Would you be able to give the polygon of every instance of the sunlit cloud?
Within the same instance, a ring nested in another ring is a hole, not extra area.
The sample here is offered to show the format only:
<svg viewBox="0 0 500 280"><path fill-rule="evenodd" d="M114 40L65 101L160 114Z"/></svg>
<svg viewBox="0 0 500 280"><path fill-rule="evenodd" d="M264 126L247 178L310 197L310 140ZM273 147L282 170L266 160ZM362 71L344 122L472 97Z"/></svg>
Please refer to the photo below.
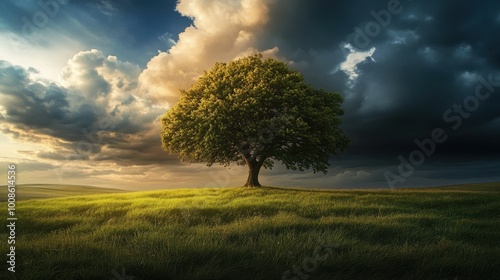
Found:
<svg viewBox="0 0 500 280"><path fill-rule="evenodd" d="M241 1L219 0L215 1L185 0L178 3L177 10L183 15L189 17L193 20L193 25L185 29L179 36L179 40L172 46L168 52L163 52L152 58L147 67L140 76L139 80L142 90L142 97L150 100L155 103L160 103L170 106L178 100L179 90L188 88L203 71L209 68L217 61L227 61L262 50L256 49L257 37L268 20L267 11L267 2L263 0L247 0Z"/></svg>
<svg viewBox="0 0 500 280"><path fill-rule="evenodd" d="M8 31L4 32L0 32L0 41L5 42L0 45L0 60L5 60L17 65L21 65L26 68L35 68L40 72L40 76L54 81L58 80L62 69L66 64L67 60L71 58L77 52L84 46L72 38L63 36L60 34L47 34L43 35L46 39L52 37L59 44L33 44L33 40Z"/></svg>

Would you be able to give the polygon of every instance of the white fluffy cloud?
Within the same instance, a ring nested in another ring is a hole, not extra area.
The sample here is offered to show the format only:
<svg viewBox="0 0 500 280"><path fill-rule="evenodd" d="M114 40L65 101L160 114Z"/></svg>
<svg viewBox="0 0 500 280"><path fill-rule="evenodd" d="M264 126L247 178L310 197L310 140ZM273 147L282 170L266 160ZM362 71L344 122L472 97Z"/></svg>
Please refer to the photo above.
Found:
<svg viewBox="0 0 500 280"><path fill-rule="evenodd" d="M140 73L140 68L136 65L126 62L121 62L114 56L106 56L100 51L93 49L93 50L80 52L69 60L61 75L62 83L65 87L73 93L71 97L75 103L92 103L97 106L102 110L110 112L122 104L130 105L133 102L126 102L135 98L133 95L137 88L137 79Z"/></svg>
<svg viewBox="0 0 500 280"><path fill-rule="evenodd" d="M170 106L177 101L179 94L179 89L187 89L203 71L208 69L216 62L227 61L256 52L257 37L268 20L268 9L269 1L263 0L217 0L213 1L195 0L180 0L176 9L183 15L190 17L193 21L193 25L187 28L179 35L179 39L169 51L160 53L149 62L146 69L140 76L139 80L143 97L160 104L166 104ZM276 53L276 48L267 52Z"/></svg>

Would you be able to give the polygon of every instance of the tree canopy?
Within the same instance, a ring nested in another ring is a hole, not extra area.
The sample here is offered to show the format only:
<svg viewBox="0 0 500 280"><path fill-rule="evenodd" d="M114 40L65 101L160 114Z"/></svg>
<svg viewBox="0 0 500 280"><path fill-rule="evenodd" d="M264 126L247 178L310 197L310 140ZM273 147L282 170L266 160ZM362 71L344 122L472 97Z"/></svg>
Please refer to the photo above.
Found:
<svg viewBox="0 0 500 280"><path fill-rule="evenodd" d="M272 168L275 161L279 161L289 169L303 171L310 168L315 172L327 172L330 157L345 149L349 141L340 129L343 97L337 93L316 89L305 83L302 74L289 68L286 63L271 58L263 59L261 54L256 54L227 63L216 63L213 68L206 72L187 90L181 90L180 100L163 116L161 137L163 149L171 153L178 154L181 160L193 162L206 162L208 166L218 163L227 166L233 163L249 166L249 174L246 186L260 186L258 177L261 167Z"/></svg>

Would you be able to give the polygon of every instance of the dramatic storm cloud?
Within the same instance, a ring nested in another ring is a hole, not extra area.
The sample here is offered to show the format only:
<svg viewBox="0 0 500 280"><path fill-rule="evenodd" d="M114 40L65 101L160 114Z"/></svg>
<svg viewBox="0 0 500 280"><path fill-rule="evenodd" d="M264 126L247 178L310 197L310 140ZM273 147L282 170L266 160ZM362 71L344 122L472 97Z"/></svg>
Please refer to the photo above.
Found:
<svg viewBox="0 0 500 280"><path fill-rule="evenodd" d="M0 10L0 39L8 43L0 47L0 107L1 144L6 153L3 162L17 161L31 171L32 182L54 180L47 171L74 182L111 186L143 184L147 187L194 186L241 185L245 176L244 169L205 168L202 164L181 165L177 159L161 151L159 117L179 99L179 89L188 88L202 72L217 62L226 62L258 51L283 60L302 73L311 85L340 93L345 97L343 129L352 141L348 150L331 161L332 166L327 176L287 171L279 166L271 172L263 171L264 184L327 187L384 187L397 186L419 186L462 182L499 180L500 136L500 32L500 3L496 1L411 1L379 0L375 1L235 0L202 1L198 0L164 1L48 1L4 1Z"/></svg>

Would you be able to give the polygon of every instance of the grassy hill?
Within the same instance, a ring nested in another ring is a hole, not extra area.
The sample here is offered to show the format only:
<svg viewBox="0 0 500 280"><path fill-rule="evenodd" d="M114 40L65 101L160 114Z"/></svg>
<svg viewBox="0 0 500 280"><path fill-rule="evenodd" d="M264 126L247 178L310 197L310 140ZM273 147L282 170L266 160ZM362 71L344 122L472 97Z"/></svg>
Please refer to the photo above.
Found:
<svg viewBox="0 0 500 280"><path fill-rule="evenodd" d="M16 186L16 200L40 199L45 198L49 198L62 197L83 195L98 194L121 193L131 191L120 190L122 189L105 188L89 186L75 185L51 184L22 184ZM4 184L4 186L0 186L0 197L6 197L7 193L7 188Z"/></svg>
<svg viewBox="0 0 500 280"><path fill-rule="evenodd" d="M243 188L169 190L45 199L22 201L17 205L17 227L16 252L19 260L16 274L6 273L5 261L1 263L2 274L9 279L126 279L125 275L135 276L134 280L167 279L235 280L282 279L459 279L498 279L500 272L499 260L500 252L500 183L485 188L476 186L447 188L362 191L285 190L276 188L247 189ZM2 242L1 251L7 252L7 242ZM0 203L0 207L7 209L6 203Z"/></svg>
<svg viewBox="0 0 500 280"><path fill-rule="evenodd" d="M474 190L472 191L494 191L492 192L500 191L500 183L492 182L490 183L480 183L470 184L452 185L433 188L429 188L429 190L435 189L444 190L450 190L455 191L459 190L468 191Z"/></svg>

